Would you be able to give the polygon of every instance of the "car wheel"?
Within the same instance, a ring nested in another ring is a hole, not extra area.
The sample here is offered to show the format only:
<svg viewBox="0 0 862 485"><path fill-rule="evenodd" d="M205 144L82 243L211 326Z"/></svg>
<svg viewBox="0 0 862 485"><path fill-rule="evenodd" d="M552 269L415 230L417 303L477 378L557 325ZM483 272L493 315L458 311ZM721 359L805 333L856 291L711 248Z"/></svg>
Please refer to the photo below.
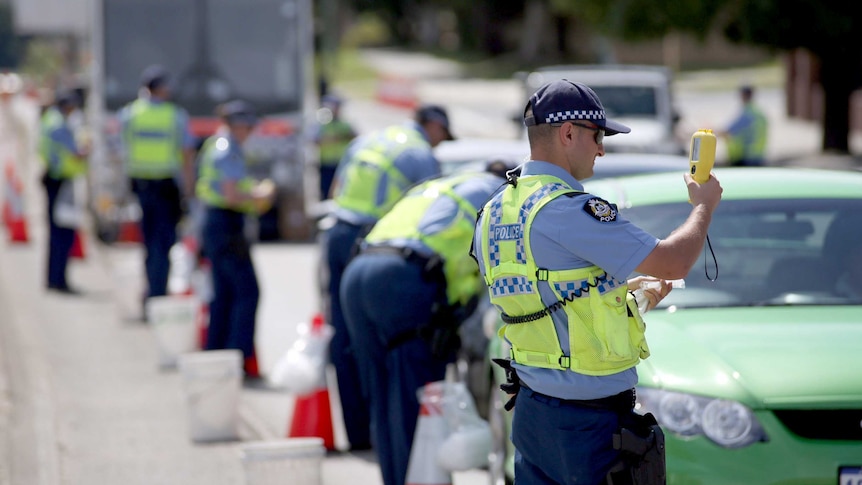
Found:
<svg viewBox="0 0 862 485"><path fill-rule="evenodd" d="M492 434L492 442L488 468L490 485L513 485L513 481L506 475L506 467L508 443L508 432L504 406L505 395L500 390L493 386L489 393L488 406L488 419Z"/></svg>

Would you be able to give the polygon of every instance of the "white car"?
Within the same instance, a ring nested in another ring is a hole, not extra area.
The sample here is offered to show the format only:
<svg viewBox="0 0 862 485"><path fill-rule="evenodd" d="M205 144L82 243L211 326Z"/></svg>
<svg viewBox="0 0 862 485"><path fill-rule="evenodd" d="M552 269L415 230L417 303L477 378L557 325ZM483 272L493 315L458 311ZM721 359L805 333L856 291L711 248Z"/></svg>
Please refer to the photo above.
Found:
<svg viewBox="0 0 862 485"><path fill-rule="evenodd" d="M445 141L436 147L434 153L441 165L441 170L444 175L466 170L483 170L486 162L495 159L504 161L513 166L518 165L529 159L530 151L527 139L491 138L459 138L452 141ZM688 158L680 152L674 153L619 151L607 151L603 157L597 157L594 169L594 175L591 179L620 176L630 174L669 171L683 171L688 169ZM605 143L609 142L611 138L605 138Z"/></svg>
<svg viewBox="0 0 862 485"><path fill-rule="evenodd" d="M672 88L672 74L667 68L660 66L638 65L556 65L539 68L533 72L516 74L523 84L525 101L540 87L550 81L565 79L585 84L594 90L601 100L606 112L607 117L630 127L632 133L605 138L605 149L609 151L644 152L678 154L685 153L686 143L677 136L675 127L679 118L673 103ZM522 113L512 117L522 124Z"/></svg>

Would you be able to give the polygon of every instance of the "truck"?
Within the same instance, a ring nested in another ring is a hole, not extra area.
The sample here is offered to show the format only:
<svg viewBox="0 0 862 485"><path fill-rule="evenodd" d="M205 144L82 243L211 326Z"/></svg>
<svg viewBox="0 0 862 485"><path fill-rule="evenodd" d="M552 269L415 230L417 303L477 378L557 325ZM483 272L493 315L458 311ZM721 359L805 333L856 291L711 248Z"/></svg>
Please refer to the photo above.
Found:
<svg viewBox="0 0 862 485"><path fill-rule="evenodd" d="M86 110L92 145L90 165L89 201L97 235L108 244L123 239L126 227L136 224L140 211L124 176L119 110L139 95L141 71L150 64L161 64L171 73L173 101L189 113L191 130L199 145L220 126L215 107L226 101L242 98L256 107L262 120L244 147L251 174L256 178L273 180L277 188L277 199L272 209L253 220L257 223L250 232L260 240L301 240L309 237L311 226L305 214L306 160L314 154L307 132L308 114L315 100L311 78L313 57L311 0L94 0L89 42L90 68Z"/></svg>

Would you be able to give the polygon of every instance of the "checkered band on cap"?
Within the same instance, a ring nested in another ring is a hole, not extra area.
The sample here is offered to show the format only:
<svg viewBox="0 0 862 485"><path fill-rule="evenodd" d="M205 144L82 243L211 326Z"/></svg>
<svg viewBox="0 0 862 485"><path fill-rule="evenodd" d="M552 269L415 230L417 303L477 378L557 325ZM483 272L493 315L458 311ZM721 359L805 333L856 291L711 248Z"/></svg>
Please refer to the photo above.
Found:
<svg viewBox="0 0 862 485"><path fill-rule="evenodd" d="M545 119L545 123L556 123L571 120L605 120L605 114L604 110L567 110L548 114Z"/></svg>

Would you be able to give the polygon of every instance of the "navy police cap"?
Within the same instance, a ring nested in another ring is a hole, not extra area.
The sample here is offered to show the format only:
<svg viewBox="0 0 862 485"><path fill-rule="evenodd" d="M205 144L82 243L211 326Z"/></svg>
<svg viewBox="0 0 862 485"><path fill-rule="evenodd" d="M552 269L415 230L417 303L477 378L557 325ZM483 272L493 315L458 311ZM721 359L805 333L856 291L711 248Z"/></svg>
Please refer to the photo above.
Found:
<svg viewBox="0 0 862 485"><path fill-rule="evenodd" d="M235 100L224 103L221 108L221 115L230 123L244 123L249 125L253 125L257 123L258 117L255 109L248 103L242 100Z"/></svg>
<svg viewBox="0 0 862 485"><path fill-rule="evenodd" d="M426 104L417 108L416 113L416 121L421 124L430 121L436 122L442 125L446 132L447 136L447 140L453 140L455 139L451 132L449 118L446 110L442 106L434 104Z"/></svg>
<svg viewBox="0 0 862 485"><path fill-rule="evenodd" d="M141 75L141 85L151 90L155 89L158 87L167 83L170 77L170 75L167 69L160 65L155 64L149 66L144 69Z"/></svg>
<svg viewBox="0 0 862 485"><path fill-rule="evenodd" d="M525 108L525 114L524 121L527 126L533 126L544 123L560 123L566 121L585 120L604 128L606 137L620 133L628 133L632 130L623 124L607 119L604 109L598 96L593 90L584 84L563 79L550 82L539 88L530 98ZM532 116L526 112L532 106Z"/></svg>

